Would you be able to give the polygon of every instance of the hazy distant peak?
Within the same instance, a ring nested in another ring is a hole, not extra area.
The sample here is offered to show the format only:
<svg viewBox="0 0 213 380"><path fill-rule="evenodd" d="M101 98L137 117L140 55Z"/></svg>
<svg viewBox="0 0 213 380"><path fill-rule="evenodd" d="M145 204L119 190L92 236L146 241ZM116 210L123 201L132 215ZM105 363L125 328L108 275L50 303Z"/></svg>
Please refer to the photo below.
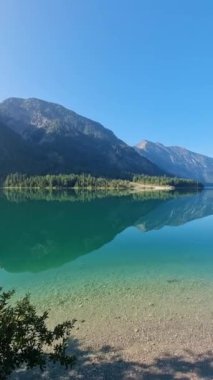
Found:
<svg viewBox="0 0 213 380"><path fill-rule="evenodd" d="M148 140L146 140L144 139L135 146L137 151L137 149L141 150L145 150L144 151L152 149L157 146L157 144L152 142Z"/></svg>
<svg viewBox="0 0 213 380"><path fill-rule="evenodd" d="M207 183L213 183L213 158L197 153L190 151L183 147L177 146L166 146L160 143L154 143L148 140L144 140L134 147L140 154L159 166L163 169L177 176L195 179Z"/></svg>
<svg viewBox="0 0 213 380"><path fill-rule="evenodd" d="M168 148L161 143L159 142L153 142L149 140L145 139L141 141L137 144L136 143L136 148L145 149L149 148L150 147L155 147L157 146L166 148Z"/></svg>
<svg viewBox="0 0 213 380"><path fill-rule="evenodd" d="M150 142L150 141L143 139L145 140L140 141L136 146L138 148L145 149L146 147Z"/></svg>
<svg viewBox="0 0 213 380"><path fill-rule="evenodd" d="M178 151L181 153L181 152L190 153L205 157L209 157L201 153L198 153L190 150L185 147L183 147L176 145L167 145L163 144L160 142L153 142L149 140L143 140L134 146L136 147L134 148L145 149L149 149L151 148L155 149L159 147L160 149Z"/></svg>

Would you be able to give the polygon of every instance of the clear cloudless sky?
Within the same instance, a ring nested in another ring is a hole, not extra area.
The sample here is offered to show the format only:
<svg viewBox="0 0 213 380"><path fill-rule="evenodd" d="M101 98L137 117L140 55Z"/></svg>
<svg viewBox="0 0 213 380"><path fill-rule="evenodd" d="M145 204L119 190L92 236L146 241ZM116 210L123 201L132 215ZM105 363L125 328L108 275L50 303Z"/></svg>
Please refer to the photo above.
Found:
<svg viewBox="0 0 213 380"><path fill-rule="evenodd" d="M36 97L62 104L83 115L98 121L115 132L120 138L132 145L143 139L162 142L167 145L181 145L198 152L213 156L213 0L0 0L0 101L8 97Z"/></svg>

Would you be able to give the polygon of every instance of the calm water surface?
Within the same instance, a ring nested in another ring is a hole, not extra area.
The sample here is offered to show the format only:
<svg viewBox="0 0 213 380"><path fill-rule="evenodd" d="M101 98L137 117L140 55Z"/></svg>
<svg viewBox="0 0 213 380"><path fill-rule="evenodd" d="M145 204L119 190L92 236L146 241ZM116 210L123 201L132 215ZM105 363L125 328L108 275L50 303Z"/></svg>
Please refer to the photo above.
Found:
<svg viewBox="0 0 213 380"><path fill-rule="evenodd" d="M100 308L99 314L106 317L118 312L123 301L123 313L128 316L132 307L144 314L144 318L148 318L145 307L140 310L141 298L145 306L151 302L157 305L156 314L168 315L175 312L175 308L184 309L185 316L193 312L202 313L213 310L213 190L199 193L181 195L165 193L156 193L140 195L123 195L83 194L53 195L37 194L25 195L9 193L1 195L0 200L0 285L6 288L16 288L18 297L30 291L33 300L41 310L44 306L52 310L52 315L55 320L69 316L72 310L72 317L91 313ZM189 306L186 311L186 301Z"/></svg>

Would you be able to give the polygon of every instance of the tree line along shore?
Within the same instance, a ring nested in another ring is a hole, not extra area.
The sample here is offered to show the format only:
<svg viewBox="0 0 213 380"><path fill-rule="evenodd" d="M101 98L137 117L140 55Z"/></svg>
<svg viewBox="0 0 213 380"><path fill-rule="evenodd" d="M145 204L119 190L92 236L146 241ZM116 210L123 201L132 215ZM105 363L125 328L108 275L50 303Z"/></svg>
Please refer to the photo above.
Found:
<svg viewBox="0 0 213 380"><path fill-rule="evenodd" d="M1 182L1 188L13 188L22 189L26 188L33 189L89 189L93 190L97 189L130 189L157 188L175 189L188 188L199 189L204 187L200 182L194 180L174 177L160 176L136 175L131 176L129 179L115 179L100 177L95 177L88 174L69 174L45 175L31 176L24 174L15 173L7 175Z"/></svg>

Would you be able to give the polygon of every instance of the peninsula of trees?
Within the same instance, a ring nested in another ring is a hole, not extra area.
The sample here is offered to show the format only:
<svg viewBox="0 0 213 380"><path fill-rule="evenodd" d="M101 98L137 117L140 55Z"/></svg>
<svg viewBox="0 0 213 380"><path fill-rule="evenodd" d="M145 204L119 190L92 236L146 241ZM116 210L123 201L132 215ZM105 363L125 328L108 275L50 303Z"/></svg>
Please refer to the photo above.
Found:
<svg viewBox="0 0 213 380"><path fill-rule="evenodd" d="M136 175L129 180L117 179L112 179L101 177L96 177L86 174L62 174L54 175L32 176L15 173L7 176L2 182L2 188L15 188L24 189L28 188L47 189L89 189L93 190L104 189L131 189L156 188L175 189L188 188L192 189L203 188L202 184L196 181L188 179L167 177L165 176L158 176Z"/></svg>

